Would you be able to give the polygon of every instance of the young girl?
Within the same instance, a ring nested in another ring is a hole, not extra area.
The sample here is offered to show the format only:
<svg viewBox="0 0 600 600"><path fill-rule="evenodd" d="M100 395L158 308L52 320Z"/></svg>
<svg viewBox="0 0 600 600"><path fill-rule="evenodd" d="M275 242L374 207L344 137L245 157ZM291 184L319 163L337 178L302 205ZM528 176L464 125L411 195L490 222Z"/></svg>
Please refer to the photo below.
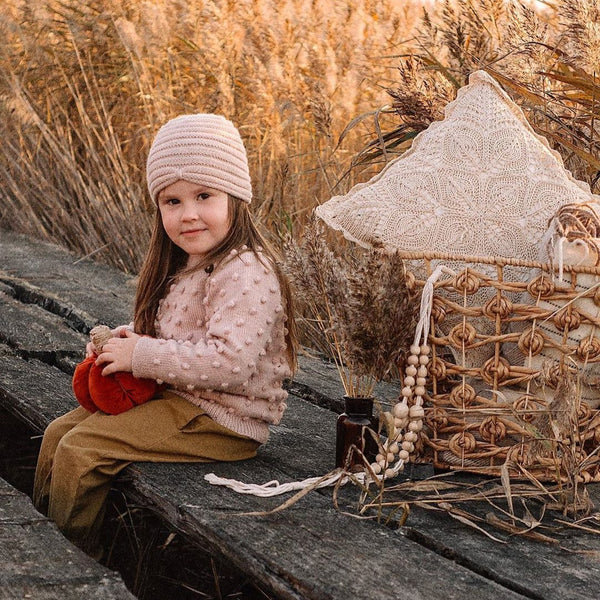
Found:
<svg viewBox="0 0 600 600"><path fill-rule="evenodd" d="M147 164L147 180L150 194L157 205L155 226L138 285L133 326L118 328L97 358L105 376L122 370L164 384L163 391L150 401L121 414L89 413L82 406L51 422L44 435L35 476L34 501L74 543L93 554L105 502L113 478L132 461L196 462L241 460L255 456L259 446L267 441L270 425L281 421L287 395L281 385L295 367L295 338L290 291L273 255L253 224L248 208L252 193L246 153L239 132L229 120L211 113L179 116L161 127L150 149ZM96 350L88 343L88 357Z"/></svg>

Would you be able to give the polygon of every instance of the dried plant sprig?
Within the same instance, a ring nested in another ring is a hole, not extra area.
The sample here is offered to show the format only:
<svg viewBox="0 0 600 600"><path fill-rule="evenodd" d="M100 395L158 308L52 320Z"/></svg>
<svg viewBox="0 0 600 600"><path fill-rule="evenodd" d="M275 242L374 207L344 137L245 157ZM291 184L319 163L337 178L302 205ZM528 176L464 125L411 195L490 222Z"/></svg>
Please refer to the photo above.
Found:
<svg viewBox="0 0 600 600"><path fill-rule="evenodd" d="M353 271L348 274L350 293L348 310L356 321L352 328L343 329L349 363L358 371L361 365L369 366L369 374L375 381L385 379L407 351L415 329L417 317L416 294L407 284L405 262L396 254L384 256L375 251L365 252L362 259Z"/></svg>
<svg viewBox="0 0 600 600"><path fill-rule="evenodd" d="M598 4L595 0L563 0L558 3L558 12L562 22L565 26L564 33L570 60L576 66L584 69L588 72L597 74L600 70L600 33L598 29L598 23L600 19Z"/></svg>
<svg viewBox="0 0 600 600"><path fill-rule="evenodd" d="M487 530L491 528L514 535L526 536L535 541L546 543L558 543L563 532L569 528L584 529L598 535L600 531L596 525L598 513L594 510L584 489L577 497L570 496L568 510L569 520L558 518L557 511L564 512L564 501L567 495L564 486L553 484L544 486L536 482L511 482L511 492L513 500L517 500L516 509L512 510L506 500L505 486L500 479L482 479L462 480L454 473L447 473L418 481L412 481L386 486L381 495L373 499L368 498L361 504L360 513L365 515L374 514L381 520L387 520L398 510L410 513L411 507L447 512L450 516L463 515L465 519L459 519L464 525L473 527L476 522ZM558 534L557 538L550 536L547 532Z"/></svg>
<svg viewBox="0 0 600 600"><path fill-rule="evenodd" d="M395 370L407 351L413 336L418 310L417 293L408 285L404 263L398 256L341 244L335 252L326 241L329 235L322 223L313 217L306 227L304 237L300 242L288 235L284 245L284 268L294 288L299 305L304 308L304 318L300 319L305 333L336 365L346 394L350 396L371 396L376 382L385 379Z"/></svg>

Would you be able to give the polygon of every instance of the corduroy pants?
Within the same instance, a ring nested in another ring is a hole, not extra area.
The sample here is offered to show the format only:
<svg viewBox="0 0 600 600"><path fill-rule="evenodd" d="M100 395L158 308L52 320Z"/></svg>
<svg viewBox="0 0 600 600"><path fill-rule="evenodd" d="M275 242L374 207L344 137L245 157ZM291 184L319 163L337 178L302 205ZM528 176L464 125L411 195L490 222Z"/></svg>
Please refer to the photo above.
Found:
<svg viewBox="0 0 600 600"><path fill-rule="evenodd" d="M71 541L88 552L93 552L104 511L104 506L113 478L130 463L135 461L158 462L202 462L243 460L255 456L260 443L240 435L216 423L198 407L173 393L164 392L161 396L118 415L108 415L101 412L91 413L80 407L53 421L45 431L36 468L33 500L38 510L47 514Z"/></svg>

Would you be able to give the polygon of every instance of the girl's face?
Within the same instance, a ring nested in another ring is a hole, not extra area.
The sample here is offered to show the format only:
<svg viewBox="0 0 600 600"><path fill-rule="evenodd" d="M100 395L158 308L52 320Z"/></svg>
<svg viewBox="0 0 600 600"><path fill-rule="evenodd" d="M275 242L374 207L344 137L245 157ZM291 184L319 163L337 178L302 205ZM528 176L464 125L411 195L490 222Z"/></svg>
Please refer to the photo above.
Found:
<svg viewBox="0 0 600 600"><path fill-rule="evenodd" d="M191 267L200 262L205 255L224 240L229 230L230 224L227 193L199 184L192 183L184 180L179 180L160 191L158 198L158 206L165 231L172 242L189 255L187 266Z"/></svg>

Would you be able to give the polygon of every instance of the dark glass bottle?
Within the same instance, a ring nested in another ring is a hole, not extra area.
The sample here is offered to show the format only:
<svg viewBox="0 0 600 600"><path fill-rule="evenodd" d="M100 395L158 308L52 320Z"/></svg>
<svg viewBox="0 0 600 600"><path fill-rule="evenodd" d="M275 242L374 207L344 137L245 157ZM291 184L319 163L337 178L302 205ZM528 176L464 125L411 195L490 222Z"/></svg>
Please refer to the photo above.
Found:
<svg viewBox="0 0 600 600"><path fill-rule="evenodd" d="M353 444L365 455L367 461L372 462L378 452L378 446L372 434L363 429L369 428L378 433L378 418L373 415L373 398L344 396L344 406L345 412L339 415L337 422L336 441L336 467L344 467ZM364 463L360 454L354 450L348 466L349 471L359 471L364 469Z"/></svg>

